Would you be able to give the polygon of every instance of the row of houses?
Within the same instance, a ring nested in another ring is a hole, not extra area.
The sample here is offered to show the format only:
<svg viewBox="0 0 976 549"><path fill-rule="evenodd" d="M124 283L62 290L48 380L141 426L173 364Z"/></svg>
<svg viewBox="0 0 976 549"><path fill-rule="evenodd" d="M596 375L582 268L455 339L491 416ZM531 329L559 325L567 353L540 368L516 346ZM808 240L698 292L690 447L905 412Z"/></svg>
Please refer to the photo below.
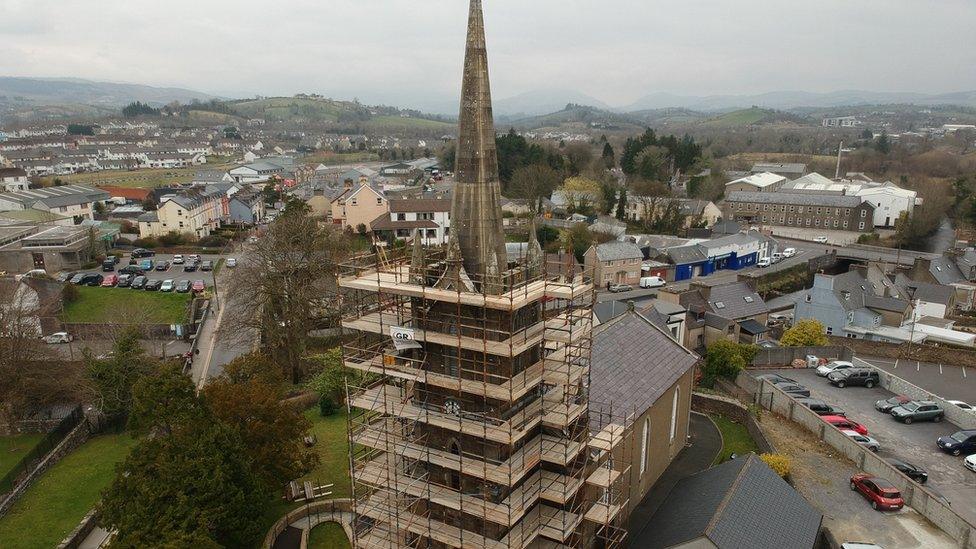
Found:
<svg viewBox="0 0 976 549"><path fill-rule="evenodd" d="M724 219L798 228L870 232L878 228L892 228L903 214L911 216L916 206L922 204L917 192L901 188L890 182L878 183L865 178L834 181L816 173L811 173L792 181L781 175L766 172L742 177L726 184L726 197L723 209Z"/></svg>
<svg viewBox="0 0 976 549"><path fill-rule="evenodd" d="M193 187L162 196L155 211L145 212L137 218L140 237L158 237L172 232L192 235L199 238L208 236L223 224L228 223L250 225L257 224L265 218L266 208L264 197L259 189L246 184L232 183L219 183Z"/></svg>

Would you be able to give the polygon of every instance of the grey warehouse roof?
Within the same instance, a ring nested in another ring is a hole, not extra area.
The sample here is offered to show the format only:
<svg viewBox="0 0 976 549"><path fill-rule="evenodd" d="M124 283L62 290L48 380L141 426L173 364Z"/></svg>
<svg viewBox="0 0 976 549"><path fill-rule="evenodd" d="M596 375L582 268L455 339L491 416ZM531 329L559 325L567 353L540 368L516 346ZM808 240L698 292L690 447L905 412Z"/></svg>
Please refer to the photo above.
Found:
<svg viewBox="0 0 976 549"><path fill-rule="evenodd" d="M773 193L764 193L740 191L730 192L727 198L727 202L740 202L766 204L802 205L855 208L863 202L862 197L852 196L811 194L801 194L777 192Z"/></svg>

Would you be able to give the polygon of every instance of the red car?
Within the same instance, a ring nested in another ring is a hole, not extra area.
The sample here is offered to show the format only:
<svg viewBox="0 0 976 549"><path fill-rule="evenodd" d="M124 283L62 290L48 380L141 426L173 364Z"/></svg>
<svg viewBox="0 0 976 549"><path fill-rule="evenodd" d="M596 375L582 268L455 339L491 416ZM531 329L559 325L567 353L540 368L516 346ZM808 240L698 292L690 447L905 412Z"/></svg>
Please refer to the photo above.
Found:
<svg viewBox="0 0 976 549"><path fill-rule="evenodd" d="M852 430L862 435L867 436L868 432L867 428L860 424L848 418L841 416L828 415L826 416L820 416L822 420L835 426L840 429L847 429Z"/></svg>
<svg viewBox="0 0 976 549"><path fill-rule="evenodd" d="M887 480L879 477L876 477L863 473L852 475L850 482L851 490L857 491L869 501L875 510L900 510L904 505L904 501L897 487Z"/></svg>
<svg viewBox="0 0 976 549"><path fill-rule="evenodd" d="M105 276L101 284L102 287L113 287L117 285L119 279L118 275L113 274Z"/></svg>
<svg viewBox="0 0 976 549"><path fill-rule="evenodd" d="M203 292L206 288L205 284L203 280L197 280L192 283L191 289L196 293Z"/></svg>

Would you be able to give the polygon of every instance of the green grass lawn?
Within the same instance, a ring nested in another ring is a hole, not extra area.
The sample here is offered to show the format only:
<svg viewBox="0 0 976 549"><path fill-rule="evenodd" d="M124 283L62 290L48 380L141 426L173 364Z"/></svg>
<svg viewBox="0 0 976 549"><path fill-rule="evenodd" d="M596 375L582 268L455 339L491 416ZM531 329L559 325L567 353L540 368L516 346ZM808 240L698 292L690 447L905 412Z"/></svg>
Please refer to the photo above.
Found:
<svg viewBox="0 0 976 549"><path fill-rule="evenodd" d="M721 452L716 458L714 464L718 464L726 461L731 454L743 455L750 452L759 453L759 449L744 425L735 422L721 415L709 415L719 429L723 438L723 447Z"/></svg>
<svg viewBox="0 0 976 549"><path fill-rule="evenodd" d="M0 521L0 547L7 549L32 549L42 547L54 547L79 524L81 520L96 503L102 490L106 488L114 477L115 465L123 460L137 442L127 434L97 436L90 440L56 464L28 489L24 495Z"/></svg>
<svg viewBox="0 0 976 549"><path fill-rule="evenodd" d="M59 176L57 177L66 183L90 185L102 185L137 188L152 188L168 184L187 183L193 180L197 169L193 168L154 169L146 169L126 171L107 170L103 171ZM42 178L42 181L53 182L54 177Z"/></svg>
<svg viewBox="0 0 976 549"><path fill-rule="evenodd" d="M109 288L78 286L79 298L75 301L65 305L64 320L70 323L117 323L121 322L173 324L183 323L190 294L151 292L126 288Z"/></svg>
<svg viewBox="0 0 976 549"><path fill-rule="evenodd" d="M320 463L314 470L304 476L301 480L308 480L314 483L323 484L334 483L332 498L345 498L351 495L348 465L348 446L346 416L344 410L328 417L321 417L317 408L306 410L305 415L312 423L311 432L318 438L314 449L320 457Z"/></svg>
<svg viewBox="0 0 976 549"><path fill-rule="evenodd" d="M0 477L6 475L40 440L44 438L45 434L22 434L20 435L0 436Z"/></svg>
<svg viewBox="0 0 976 549"><path fill-rule="evenodd" d="M338 523L332 522L328 522L315 527L310 533L307 547L310 549L349 549L351 546L348 538L344 530Z"/></svg>

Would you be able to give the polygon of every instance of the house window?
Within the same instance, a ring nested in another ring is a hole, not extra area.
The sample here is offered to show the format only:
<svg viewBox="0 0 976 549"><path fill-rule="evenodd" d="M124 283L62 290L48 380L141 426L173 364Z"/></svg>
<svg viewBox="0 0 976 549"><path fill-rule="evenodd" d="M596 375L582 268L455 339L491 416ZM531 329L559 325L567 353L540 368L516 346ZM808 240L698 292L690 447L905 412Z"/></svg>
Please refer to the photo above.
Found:
<svg viewBox="0 0 976 549"><path fill-rule="evenodd" d="M179 222L179 227L182 228L184 227L184 222L182 221Z"/></svg>
<svg viewBox="0 0 976 549"><path fill-rule="evenodd" d="M820 220L818 217L815 221L815 226L819 227L820 225Z"/></svg>
<svg viewBox="0 0 976 549"><path fill-rule="evenodd" d="M649 437L650 431L649 418L645 418L642 433L640 468L640 475L642 476L646 470L647 460L647 451L649 444Z"/></svg>
<svg viewBox="0 0 976 549"><path fill-rule="evenodd" d="M860 212L860 217L864 218L866 215L867 211L863 209Z"/></svg>
<svg viewBox="0 0 976 549"><path fill-rule="evenodd" d="M801 205L800 207L799 205L797 213L801 214L804 213L804 209Z"/></svg>
<svg viewBox="0 0 976 549"><path fill-rule="evenodd" d="M383 203L383 199L379 197L377 197L376 201L377 205L382 205Z"/></svg>
<svg viewBox="0 0 976 549"><path fill-rule="evenodd" d="M832 335L832 327L828 326L825 330L826 331L826 335Z"/></svg>
<svg viewBox="0 0 976 549"><path fill-rule="evenodd" d="M403 213L398 213L397 216L397 221L405 221L406 219L406 215Z"/></svg>
<svg viewBox="0 0 976 549"><path fill-rule="evenodd" d="M812 219L808 218L806 220L806 226L808 226L808 228L811 224L811 220Z"/></svg>
<svg viewBox="0 0 976 549"><path fill-rule="evenodd" d="M833 225L835 228L839 226L839 220L834 219L836 220L833 221Z"/></svg>
<svg viewBox="0 0 976 549"><path fill-rule="evenodd" d="M816 212L818 215L821 214L821 210L823 209L818 207Z"/></svg>
<svg viewBox="0 0 976 549"><path fill-rule="evenodd" d="M789 207L789 212L792 213L794 212L795 208L796 207L792 205L790 206Z"/></svg>
<svg viewBox="0 0 976 549"><path fill-rule="evenodd" d="M352 198L351 200L350 198L349 204L353 206L357 205L357 200L356 198Z"/></svg>
<svg viewBox="0 0 976 549"><path fill-rule="evenodd" d="M862 230L865 228L865 224L864 222L860 222L859 225L859 229Z"/></svg>
<svg viewBox="0 0 976 549"><path fill-rule="evenodd" d="M63 206L59 208L60 213L61 212L67 212L68 210L69 209L65 206Z"/></svg>
<svg viewBox="0 0 976 549"><path fill-rule="evenodd" d="M184 215L183 214L183 210L178 209L177 211L177 215L180 216Z"/></svg>
<svg viewBox="0 0 976 549"><path fill-rule="evenodd" d="M671 422L670 431L670 442L673 443L675 438L676 432L676 427L678 408L678 404L680 393L680 387L675 387L672 404Z"/></svg>
<svg viewBox="0 0 976 549"><path fill-rule="evenodd" d="M845 215L848 216L850 215L850 209L848 208L849 209L845 209Z"/></svg>
<svg viewBox="0 0 976 549"><path fill-rule="evenodd" d="M843 223L843 228L848 228L848 221L845 220Z"/></svg>
<svg viewBox="0 0 976 549"><path fill-rule="evenodd" d="M426 238L430 239L431 238L436 238L436 230L434 229L427 229L426 234Z"/></svg>

